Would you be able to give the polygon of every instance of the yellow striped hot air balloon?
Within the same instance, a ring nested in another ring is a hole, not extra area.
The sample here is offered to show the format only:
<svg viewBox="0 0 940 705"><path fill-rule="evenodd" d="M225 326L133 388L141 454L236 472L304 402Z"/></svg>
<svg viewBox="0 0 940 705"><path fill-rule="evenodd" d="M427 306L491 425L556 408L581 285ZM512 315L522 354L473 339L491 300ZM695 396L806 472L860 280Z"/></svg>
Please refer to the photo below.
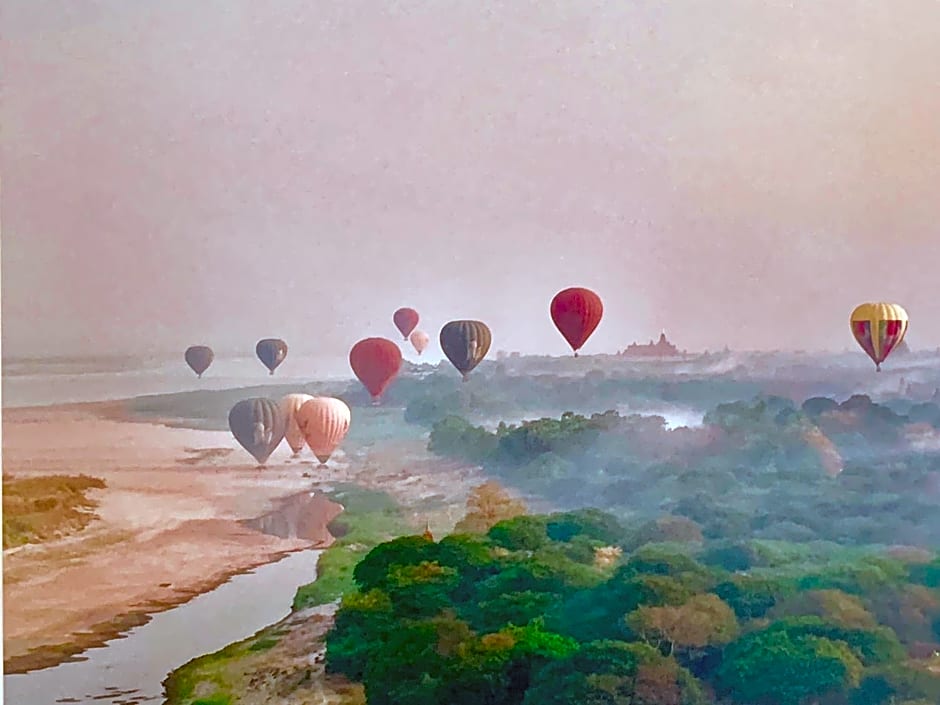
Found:
<svg viewBox="0 0 940 705"><path fill-rule="evenodd" d="M879 302L877 303L864 303L855 308L850 317L850 324L853 335L860 346L876 364L876 370L880 371L880 365L896 347L900 345L908 328L909 320L907 312L898 304Z"/></svg>

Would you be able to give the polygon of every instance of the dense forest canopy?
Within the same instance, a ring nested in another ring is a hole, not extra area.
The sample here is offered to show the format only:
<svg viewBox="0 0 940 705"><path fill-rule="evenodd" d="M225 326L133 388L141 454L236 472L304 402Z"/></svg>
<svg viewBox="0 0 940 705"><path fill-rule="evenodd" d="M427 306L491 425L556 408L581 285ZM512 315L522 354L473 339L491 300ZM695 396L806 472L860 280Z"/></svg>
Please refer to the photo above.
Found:
<svg viewBox="0 0 940 705"><path fill-rule="evenodd" d="M940 662L931 655L940 635L940 560L926 555L889 556L872 551L828 556L824 562L803 553L799 570L792 569L798 545L767 560L763 571L733 570L734 559L721 544L647 542L643 533L622 528L615 517L593 509L539 516L519 516L494 524L486 534L454 534L436 542L421 536L402 537L374 548L355 568L357 590L346 595L328 641L327 670L364 683L369 704L550 704L707 705L712 703L786 705L816 703L925 705L940 701Z"/></svg>

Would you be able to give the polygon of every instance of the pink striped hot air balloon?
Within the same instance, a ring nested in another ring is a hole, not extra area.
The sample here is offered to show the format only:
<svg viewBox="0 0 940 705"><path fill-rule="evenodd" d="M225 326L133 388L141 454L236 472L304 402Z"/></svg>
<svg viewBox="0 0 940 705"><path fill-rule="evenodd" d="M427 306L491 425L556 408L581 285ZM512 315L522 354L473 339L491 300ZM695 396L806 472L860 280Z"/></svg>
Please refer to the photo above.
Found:
<svg viewBox="0 0 940 705"><path fill-rule="evenodd" d="M298 426L302 432L307 444L322 465L326 463L347 434L351 421L351 410L341 399L329 397L314 397L303 404L296 414Z"/></svg>

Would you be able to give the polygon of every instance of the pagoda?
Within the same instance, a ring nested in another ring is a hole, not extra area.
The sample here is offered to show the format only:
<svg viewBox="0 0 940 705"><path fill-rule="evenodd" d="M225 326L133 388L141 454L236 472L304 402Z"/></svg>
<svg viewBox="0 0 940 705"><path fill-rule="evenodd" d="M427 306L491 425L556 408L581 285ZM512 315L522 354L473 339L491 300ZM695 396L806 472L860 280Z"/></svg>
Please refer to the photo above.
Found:
<svg viewBox="0 0 940 705"><path fill-rule="evenodd" d="M647 345L641 345L634 342L618 354L622 356L631 357L669 357L683 355L676 346L667 339L665 331L663 330L658 341L654 343L651 339Z"/></svg>

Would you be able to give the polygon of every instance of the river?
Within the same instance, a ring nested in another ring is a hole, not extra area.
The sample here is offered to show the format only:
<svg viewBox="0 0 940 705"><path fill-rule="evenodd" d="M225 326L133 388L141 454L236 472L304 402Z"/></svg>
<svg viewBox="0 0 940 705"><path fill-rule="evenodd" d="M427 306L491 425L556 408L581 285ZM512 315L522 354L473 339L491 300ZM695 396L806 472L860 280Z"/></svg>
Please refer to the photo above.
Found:
<svg viewBox="0 0 940 705"><path fill-rule="evenodd" d="M48 705L90 703L97 705L132 705L164 702L162 682L169 672L197 656L213 652L250 636L287 616L297 587L315 580L319 550L303 550L233 578L217 588L173 609L155 614L149 622L128 632L127 636L110 641L105 646L87 650L79 657L85 659L23 674L4 675L3 702L7 705Z"/></svg>

